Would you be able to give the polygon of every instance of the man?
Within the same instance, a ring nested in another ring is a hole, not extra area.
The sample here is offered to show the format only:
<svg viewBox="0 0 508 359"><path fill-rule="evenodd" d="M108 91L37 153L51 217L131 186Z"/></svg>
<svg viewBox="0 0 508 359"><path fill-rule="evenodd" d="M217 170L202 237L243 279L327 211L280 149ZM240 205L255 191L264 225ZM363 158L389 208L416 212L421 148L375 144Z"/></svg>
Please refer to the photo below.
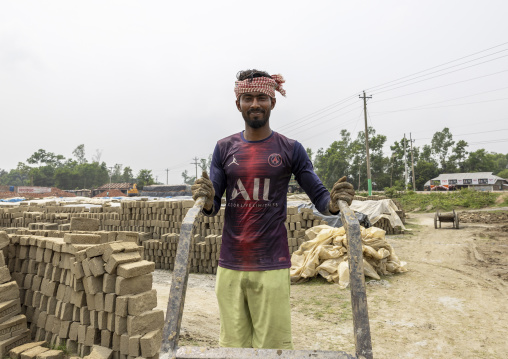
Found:
<svg viewBox="0 0 508 359"><path fill-rule="evenodd" d="M289 349L293 349L291 329L289 269L291 265L285 226L288 184L292 173L320 212L329 215L338 213L338 199L344 200L350 204L354 195L354 188L342 178L335 184L330 194L313 171L313 167L303 146L299 143L271 130L269 120L276 103L275 90L285 96L283 77L256 70L247 70L239 73L235 83L236 105L245 122L245 130L218 141L213 154L209 179L206 173L192 185L193 198L205 197L204 215L214 216L220 208L222 194L226 191L225 221L222 238L222 244L216 281L216 291L220 312L220 346Z"/></svg>

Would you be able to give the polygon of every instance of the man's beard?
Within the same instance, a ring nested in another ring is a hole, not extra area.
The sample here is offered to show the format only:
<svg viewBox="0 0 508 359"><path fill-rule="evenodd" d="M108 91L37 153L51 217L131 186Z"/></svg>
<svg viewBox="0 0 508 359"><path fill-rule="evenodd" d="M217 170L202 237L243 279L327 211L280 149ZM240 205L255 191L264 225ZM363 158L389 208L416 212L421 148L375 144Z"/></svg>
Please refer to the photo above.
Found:
<svg viewBox="0 0 508 359"><path fill-rule="evenodd" d="M255 111L249 110L246 113L242 111L242 115L244 119L244 120L248 126L254 129L257 129L262 127L266 125L269 119L270 115L270 111L269 110L267 114L264 110ZM252 112L258 112L261 118L255 119L251 119L250 116Z"/></svg>

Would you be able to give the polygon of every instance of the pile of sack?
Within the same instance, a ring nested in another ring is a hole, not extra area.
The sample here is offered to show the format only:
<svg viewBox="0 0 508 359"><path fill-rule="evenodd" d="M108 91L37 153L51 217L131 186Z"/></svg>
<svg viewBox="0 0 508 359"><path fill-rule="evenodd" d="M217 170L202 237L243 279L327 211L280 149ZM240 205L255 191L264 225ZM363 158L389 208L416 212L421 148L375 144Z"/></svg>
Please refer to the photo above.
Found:
<svg viewBox="0 0 508 359"><path fill-rule="evenodd" d="M304 281L319 274L330 282L338 283L341 288L346 288L349 284L348 253L348 242L344 227L336 228L325 225L320 225L306 230L306 240L291 257L292 266L290 270L292 283ZM392 246L385 240L385 231L376 227L366 229L361 227L364 275L379 280L381 275L389 275L407 271L405 262L399 260Z"/></svg>

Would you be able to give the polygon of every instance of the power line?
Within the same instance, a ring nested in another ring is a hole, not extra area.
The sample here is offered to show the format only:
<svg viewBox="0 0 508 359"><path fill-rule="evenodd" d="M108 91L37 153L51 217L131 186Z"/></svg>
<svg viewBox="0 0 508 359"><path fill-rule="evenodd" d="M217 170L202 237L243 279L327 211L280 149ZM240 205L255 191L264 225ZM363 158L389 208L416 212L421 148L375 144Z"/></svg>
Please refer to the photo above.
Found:
<svg viewBox="0 0 508 359"><path fill-rule="evenodd" d="M508 42L503 43L472 54L468 55L462 57L442 64L428 68L406 76L378 85L375 86L367 89L367 91L371 91L374 89L384 85L398 81L402 79L416 75L445 65L476 55L480 53L488 51L492 49L500 47L504 45L508 44Z"/></svg>

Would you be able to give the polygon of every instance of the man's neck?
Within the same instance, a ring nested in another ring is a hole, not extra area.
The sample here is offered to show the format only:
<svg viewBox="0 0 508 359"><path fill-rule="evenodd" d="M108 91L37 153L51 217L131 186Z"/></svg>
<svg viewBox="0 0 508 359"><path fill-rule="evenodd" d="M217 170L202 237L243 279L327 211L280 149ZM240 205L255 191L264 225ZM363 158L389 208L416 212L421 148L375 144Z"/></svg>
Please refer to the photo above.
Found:
<svg viewBox="0 0 508 359"><path fill-rule="evenodd" d="M250 141L258 141L263 140L269 137L272 133L272 131L269 125L269 123L266 124L266 125L260 128L255 129L247 125L245 127L244 136L245 140Z"/></svg>

